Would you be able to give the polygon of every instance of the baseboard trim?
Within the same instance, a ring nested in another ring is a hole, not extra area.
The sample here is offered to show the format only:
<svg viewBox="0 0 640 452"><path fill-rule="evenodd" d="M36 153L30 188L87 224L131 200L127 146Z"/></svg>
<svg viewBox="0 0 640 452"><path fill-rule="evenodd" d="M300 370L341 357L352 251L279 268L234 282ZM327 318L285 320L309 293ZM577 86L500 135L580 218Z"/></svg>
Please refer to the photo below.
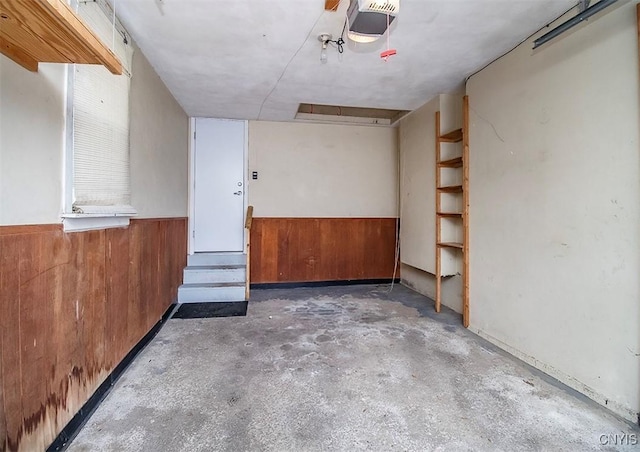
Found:
<svg viewBox="0 0 640 452"><path fill-rule="evenodd" d="M70 421L66 425L47 449L47 452L51 452L62 451L66 449L89 419L110 391L120 377L136 357L157 334L170 317L177 305L175 303L170 305L161 318L143 338L136 344L116 367L112 371L87 401Z"/></svg>
<svg viewBox="0 0 640 452"><path fill-rule="evenodd" d="M187 303L179 304L171 318L178 319L191 319L210 318L227 317L246 316L247 313L248 301L237 301L235 302L213 302Z"/></svg>
<svg viewBox="0 0 640 452"><path fill-rule="evenodd" d="M285 282L263 283L252 283L250 286L251 289L285 289L294 288L317 287L342 286L355 285L385 284L400 283L400 278L393 279L391 278L384 278L380 279L368 279L346 280L317 281L297 282Z"/></svg>

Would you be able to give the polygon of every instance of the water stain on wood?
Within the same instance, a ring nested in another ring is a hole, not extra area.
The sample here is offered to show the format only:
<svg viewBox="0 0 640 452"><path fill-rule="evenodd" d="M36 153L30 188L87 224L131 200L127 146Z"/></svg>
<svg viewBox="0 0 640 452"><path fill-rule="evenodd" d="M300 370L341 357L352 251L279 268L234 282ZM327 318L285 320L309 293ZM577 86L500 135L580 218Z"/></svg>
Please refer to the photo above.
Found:
<svg viewBox="0 0 640 452"><path fill-rule="evenodd" d="M0 451L44 450L112 370L161 317L163 312L175 299L186 259L187 221L183 218L149 220L133 220L128 228L65 234L60 225L16 226L0 226Z"/></svg>

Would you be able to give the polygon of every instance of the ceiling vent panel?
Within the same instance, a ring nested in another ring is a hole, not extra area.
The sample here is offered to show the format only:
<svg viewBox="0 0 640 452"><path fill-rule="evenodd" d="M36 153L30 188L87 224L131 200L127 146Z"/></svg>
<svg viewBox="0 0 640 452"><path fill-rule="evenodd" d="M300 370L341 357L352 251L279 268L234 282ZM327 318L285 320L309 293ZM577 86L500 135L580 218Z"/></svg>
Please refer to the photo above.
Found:
<svg viewBox="0 0 640 452"><path fill-rule="evenodd" d="M301 121L342 124L382 126L392 126L410 111L398 110L375 108L345 106L325 105L311 104L301 103L294 119Z"/></svg>

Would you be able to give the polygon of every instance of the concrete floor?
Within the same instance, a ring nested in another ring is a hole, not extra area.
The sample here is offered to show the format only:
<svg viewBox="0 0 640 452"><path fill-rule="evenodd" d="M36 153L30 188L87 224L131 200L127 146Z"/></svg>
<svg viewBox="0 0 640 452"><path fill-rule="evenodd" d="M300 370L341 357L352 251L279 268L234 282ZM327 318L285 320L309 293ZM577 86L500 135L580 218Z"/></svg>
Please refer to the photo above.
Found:
<svg viewBox="0 0 640 452"><path fill-rule="evenodd" d="M165 451L262 450L287 451L340 450L484 450L488 451L559 450L638 450L638 446L601 446L601 435L640 433L606 410L496 348L461 327L459 317L450 311L434 315L431 301L397 284L389 295L387 286L358 286L309 289L253 291L247 317L177 320L171 319L147 348L139 355L70 446L69 451Z"/></svg>

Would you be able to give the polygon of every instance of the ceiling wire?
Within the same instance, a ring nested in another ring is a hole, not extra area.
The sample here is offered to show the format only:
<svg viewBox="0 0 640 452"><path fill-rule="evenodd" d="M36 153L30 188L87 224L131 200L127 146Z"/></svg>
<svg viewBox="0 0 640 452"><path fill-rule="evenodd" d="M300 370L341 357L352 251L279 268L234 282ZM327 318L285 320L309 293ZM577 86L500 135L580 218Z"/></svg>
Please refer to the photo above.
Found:
<svg viewBox="0 0 640 452"><path fill-rule="evenodd" d="M552 24L570 12L570 11L579 6L579 2L574 5L549 22L538 29L522 40L509 50L492 60L465 78L465 86L471 77L475 75L483 70L495 62L499 60L512 52L520 46L542 30L549 27Z"/></svg>
<svg viewBox="0 0 640 452"><path fill-rule="evenodd" d="M325 11L323 10L314 23L305 38L301 44L289 60L279 77L269 92L262 102L259 111L257 118L259 120L264 106L267 100L268 100L275 90L284 76L290 65L295 58L303 47L313 32L317 24L322 17Z"/></svg>
<svg viewBox="0 0 640 452"><path fill-rule="evenodd" d="M112 50L116 51L115 50L115 44L116 24L116 12L117 0L113 0L113 8L112 29Z"/></svg>

